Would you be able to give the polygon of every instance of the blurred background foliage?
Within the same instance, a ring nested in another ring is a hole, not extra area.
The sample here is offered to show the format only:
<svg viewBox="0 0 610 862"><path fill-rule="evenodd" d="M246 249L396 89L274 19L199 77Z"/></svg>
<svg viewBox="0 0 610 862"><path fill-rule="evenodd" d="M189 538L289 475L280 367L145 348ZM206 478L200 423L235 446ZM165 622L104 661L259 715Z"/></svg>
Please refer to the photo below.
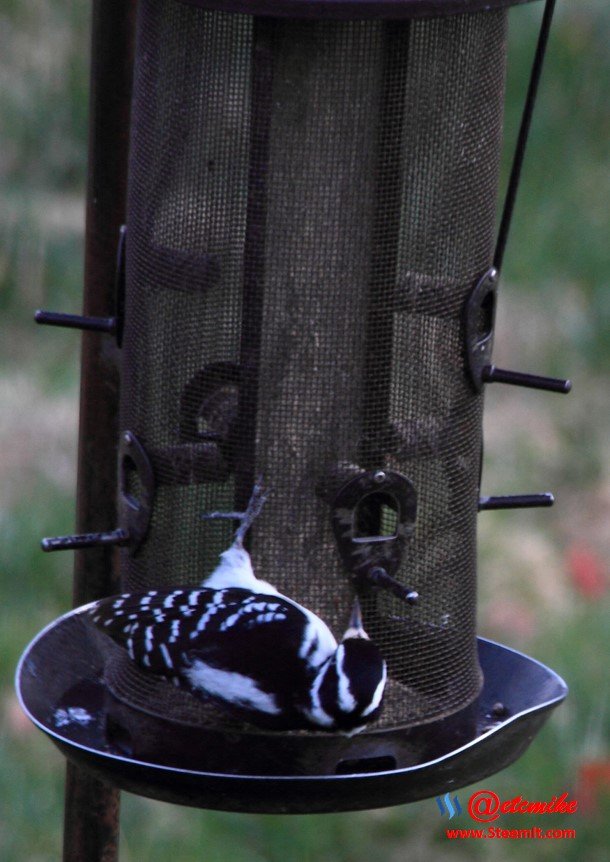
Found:
<svg viewBox="0 0 610 862"><path fill-rule="evenodd" d="M292 817L235 815L184 809L123 794L121 851L123 862L145 859L270 860L443 860L447 858L606 860L610 841L609 646L608 579L610 494L608 416L610 200L610 8L604 0L564 0L559 4L503 274L494 359L498 365L573 378L575 388L569 398L491 386L486 396L484 493L554 490L558 501L552 511L485 513L480 520L480 632L536 656L566 677L572 693L519 762L483 783L503 797L547 798L567 790L582 803L576 817L552 817L548 826L577 828L577 840L558 842L448 842L434 801L357 814ZM78 335L35 328L31 312L38 307L79 311L82 276L83 198L86 164L89 5L75 0L0 0L0 307L3 323L0 344L0 659L0 857L7 862L42 862L60 857L64 760L23 717L13 695L12 676L21 651L39 629L70 606L72 565L66 556L42 556L38 538L72 529L78 376ZM512 10L506 123L507 153L514 141L542 6L535 3ZM523 817L504 817L501 826L527 827ZM464 815L454 825L471 826Z"/></svg>

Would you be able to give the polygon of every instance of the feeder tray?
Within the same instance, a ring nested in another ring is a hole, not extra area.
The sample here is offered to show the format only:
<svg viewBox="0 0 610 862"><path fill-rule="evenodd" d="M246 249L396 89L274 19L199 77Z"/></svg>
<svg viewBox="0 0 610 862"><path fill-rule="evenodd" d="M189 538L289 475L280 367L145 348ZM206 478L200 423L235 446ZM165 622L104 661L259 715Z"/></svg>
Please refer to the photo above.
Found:
<svg viewBox="0 0 610 862"><path fill-rule="evenodd" d="M568 689L560 677L544 665L508 647L478 637L478 651L485 682L474 708L471 738L454 740L447 724L439 729L439 723L391 734L368 731L352 737L323 733L245 734L229 729L212 733L198 728L199 748L192 748L192 757L201 761L221 743L224 757L233 747L238 759L254 743L262 763L266 753L271 758L266 773L229 774L226 770L185 768L186 752L176 754L177 763L135 759L123 753L129 742L115 724L116 707L103 680L108 656L104 650L104 639L73 613L66 614L42 631L26 649L17 671L17 690L23 710L69 759L92 770L101 778L125 790L164 801L213 809L267 813L312 813L362 809L407 803L471 784L510 764L523 753L554 707L564 699ZM305 753L310 757L312 748L326 766L334 756L334 769L326 773L286 774L280 764L282 753L295 761ZM164 746L171 745L171 736L185 730L135 710L132 716L144 734L163 734ZM436 754L407 766L398 765L414 746ZM194 733L188 739L196 745Z"/></svg>

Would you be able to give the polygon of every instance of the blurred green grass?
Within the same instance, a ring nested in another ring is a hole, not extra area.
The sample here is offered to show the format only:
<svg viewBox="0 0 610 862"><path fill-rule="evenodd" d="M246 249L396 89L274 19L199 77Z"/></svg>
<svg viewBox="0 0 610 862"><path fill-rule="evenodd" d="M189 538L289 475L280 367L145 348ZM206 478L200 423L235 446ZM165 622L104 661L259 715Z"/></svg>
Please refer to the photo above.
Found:
<svg viewBox="0 0 610 862"><path fill-rule="evenodd" d="M572 692L519 762L484 783L504 798L518 793L541 800L566 790L577 794L579 766L588 759L610 758L607 654L610 630L607 602L579 592L569 554L578 542L606 564L609 557L608 388L610 314L608 218L610 116L607 101L610 78L610 10L603 0L559 4L503 274L495 353L499 365L573 377L576 389L568 399L492 387L487 398L484 492L554 490L559 502L550 513L488 513L480 523L480 633L525 650L553 667L568 680ZM34 307L79 310L82 275L82 204L86 150L88 6L75 0L0 0L0 311L4 323L0 343L0 429L2 472L0 491L0 642L1 668L0 857L7 862L42 862L60 857L64 760L21 715L12 694L12 675L22 648L39 629L70 606L70 562L38 552L39 537L70 531L74 517L73 495L79 347L76 334L37 330L30 320ZM263 860L438 860L467 858L605 860L610 842L610 802L600 797L599 812L551 824L579 830L575 842L448 842L434 801L357 814L293 817L250 816L188 810L123 794L121 858L126 862L147 858ZM507 153L516 132L541 3L512 10L507 112ZM501 825L528 826L515 816Z"/></svg>

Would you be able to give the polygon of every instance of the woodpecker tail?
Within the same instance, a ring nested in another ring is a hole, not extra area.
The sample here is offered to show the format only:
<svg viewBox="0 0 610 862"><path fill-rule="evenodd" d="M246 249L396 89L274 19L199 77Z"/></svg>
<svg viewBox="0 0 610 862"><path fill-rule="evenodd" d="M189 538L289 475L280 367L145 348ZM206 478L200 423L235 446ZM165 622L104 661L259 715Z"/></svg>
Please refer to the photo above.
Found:
<svg viewBox="0 0 610 862"><path fill-rule="evenodd" d="M368 640L369 638L364 628L360 603L357 595L354 600L348 626L342 638L342 641L352 638L359 638Z"/></svg>

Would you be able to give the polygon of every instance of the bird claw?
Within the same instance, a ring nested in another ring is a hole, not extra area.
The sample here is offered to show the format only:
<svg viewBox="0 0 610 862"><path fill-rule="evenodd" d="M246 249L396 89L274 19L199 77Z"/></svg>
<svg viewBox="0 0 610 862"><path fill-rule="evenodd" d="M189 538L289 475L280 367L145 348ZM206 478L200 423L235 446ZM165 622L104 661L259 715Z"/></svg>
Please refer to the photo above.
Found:
<svg viewBox="0 0 610 862"><path fill-rule="evenodd" d="M245 511L243 512L214 512L206 513L201 516L203 520L225 519L236 520L240 522L235 534L235 544L242 545L246 534L256 519L260 514L268 498L269 491L263 486L262 476L259 476L255 482L252 492Z"/></svg>
<svg viewBox="0 0 610 862"><path fill-rule="evenodd" d="M263 485L262 476L258 476L256 480L249 500L245 511L242 516L240 524L235 534L235 539L236 543L241 544L247 532L253 523L260 514L268 498L268 492Z"/></svg>

